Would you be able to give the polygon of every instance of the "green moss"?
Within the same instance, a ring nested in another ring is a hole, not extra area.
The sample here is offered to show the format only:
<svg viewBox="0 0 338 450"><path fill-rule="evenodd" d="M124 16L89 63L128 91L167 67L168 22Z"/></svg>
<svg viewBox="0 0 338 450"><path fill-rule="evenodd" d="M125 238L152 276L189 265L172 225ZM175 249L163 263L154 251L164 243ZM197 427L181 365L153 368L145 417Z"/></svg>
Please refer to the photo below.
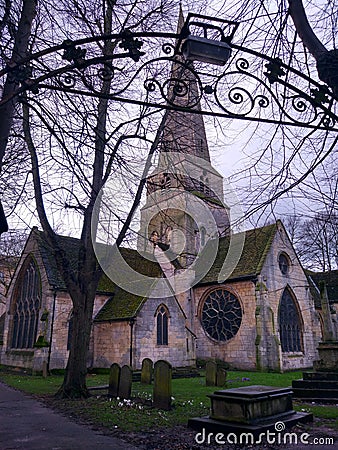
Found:
<svg viewBox="0 0 338 450"><path fill-rule="evenodd" d="M221 206L225 207L224 206L220 200L216 198L210 197L201 192L197 191L192 191L191 193L197 197L203 199L203 200L207 200L210 204L211 203Z"/></svg>
<svg viewBox="0 0 338 450"><path fill-rule="evenodd" d="M44 322L48 320L49 312L48 310L44 310L42 314L41 313L40 321Z"/></svg>
<svg viewBox="0 0 338 450"><path fill-rule="evenodd" d="M34 347L38 348L49 347L49 343L50 342L46 341L45 336L40 335L37 340L35 344L34 343Z"/></svg>
<svg viewBox="0 0 338 450"><path fill-rule="evenodd" d="M255 290L258 291L268 291L268 289L265 283L258 282L256 285Z"/></svg>
<svg viewBox="0 0 338 450"><path fill-rule="evenodd" d="M241 255L239 262L228 279L228 280L237 279L245 277L255 277L259 274L261 270L274 238L277 228L276 223L260 228L249 230L244 233L245 239L243 249L241 239L239 239L238 246L238 250ZM230 237L220 238L216 248L217 254L215 261L207 274L202 278L201 283L207 283L216 281L228 254L230 243ZM216 244L213 240L209 240L205 248L205 252L213 248ZM196 267L196 273L204 273L205 268L203 264L199 267L197 260ZM200 260L203 261L203 251Z"/></svg>
<svg viewBox="0 0 338 450"><path fill-rule="evenodd" d="M138 310L146 300L145 298L138 296L122 290L118 290L105 304L101 309L95 318L95 322L98 322L114 320L123 320L133 318L136 314Z"/></svg>

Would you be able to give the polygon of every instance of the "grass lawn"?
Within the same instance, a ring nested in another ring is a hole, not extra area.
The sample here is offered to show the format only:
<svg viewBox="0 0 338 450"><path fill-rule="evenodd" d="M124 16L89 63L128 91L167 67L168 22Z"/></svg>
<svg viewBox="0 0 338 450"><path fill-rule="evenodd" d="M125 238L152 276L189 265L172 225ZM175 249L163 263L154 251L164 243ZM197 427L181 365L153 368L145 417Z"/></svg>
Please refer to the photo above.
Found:
<svg viewBox="0 0 338 450"><path fill-rule="evenodd" d="M198 378L174 379L172 383L173 407L171 411L158 411L144 404L129 400L122 401L118 400L110 400L99 392L93 391L93 396L86 400L79 400L55 401L56 405L65 411L76 415L96 425L127 431L139 431L162 427L170 427L187 423L187 418L208 415L210 402L207 395L221 388L205 387L205 377ZM49 396L54 394L62 382L62 375L52 375L45 379L41 376L35 376L11 374L0 368L0 380L9 385L31 394ZM259 384L280 387L286 387L291 385L293 379L301 379L301 372L289 372L284 374L234 371L229 371L225 388L229 388ZM295 403L295 409L313 412L315 416L331 420L329 425L338 429L337 406L323 406ZM132 396L151 400L152 392L152 386L146 386L139 383L133 383ZM87 387L106 385L108 381L108 376L90 374L87 378Z"/></svg>

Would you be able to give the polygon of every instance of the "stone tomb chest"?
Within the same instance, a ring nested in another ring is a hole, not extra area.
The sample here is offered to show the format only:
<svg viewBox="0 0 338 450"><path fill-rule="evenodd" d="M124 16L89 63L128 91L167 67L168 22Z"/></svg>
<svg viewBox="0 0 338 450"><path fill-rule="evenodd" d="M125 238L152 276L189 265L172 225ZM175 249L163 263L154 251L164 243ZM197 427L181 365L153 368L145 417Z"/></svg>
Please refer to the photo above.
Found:
<svg viewBox="0 0 338 450"><path fill-rule="evenodd" d="M280 421L283 415L288 415L295 412L292 409L292 391L288 388L277 388L266 386L249 386L239 388L217 391L213 394L209 396L211 400L211 411L210 418L217 420L228 421L253 424L272 416L278 416Z"/></svg>
<svg viewBox="0 0 338 450"><path fill-rule="evenodd" d="M275 425L283 421L283 427L288 428L300 422L307 422L313 419L312 414L295 412L292 408L292 390L288 388L279 388L267 386L254 385L250 386L217 391L208 396L211 401L211 411L209 417L193 418L189 420L188 426L196 430L205 430L214 432L231 433L239 434L245 432L250 432L256 436L269 429L276 430Z"/></svg>

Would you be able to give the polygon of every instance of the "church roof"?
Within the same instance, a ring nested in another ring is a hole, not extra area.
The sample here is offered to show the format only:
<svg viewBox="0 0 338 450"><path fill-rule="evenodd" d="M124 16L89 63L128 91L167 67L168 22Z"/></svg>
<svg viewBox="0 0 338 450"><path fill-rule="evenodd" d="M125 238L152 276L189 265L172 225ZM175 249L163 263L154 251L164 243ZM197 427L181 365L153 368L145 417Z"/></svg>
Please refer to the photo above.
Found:
<svg viewBox="0 0 338 450"><path fill-rule="evenodd" d="M247 278L253 278L259 274L261 270L277 229L277 223L246 231L244 244L239 261L228 280L233 280ZM138 311L147 299L125 291L119 288L107 275L103 274L98 284L98 293L104 293L112 295L97 314L95 318L95 322L122 320L127 320L136 316ZM55 259L43 232L35 230L35 234L48 278L49 284L57 287L57 289L67 289L61 275L57 269ZM143 257L135 250L131 249L121 248L121 254L129 265L138 272L152 277L162 277L162 271L158 264ZM218 277L228 252L230 241L229 237L220 238L215 261L209 271L198 284L209 284L218 282ZM71 261L75 265L77 260L76 256L79 249L79 239L63 236L56 236L61 246L67 253ZM203 270L203 258L200 257L201 265L196 264L196 271L198 276L199 270Z"/></svg>
<svg viewBox="0 0 338 450"><path fill-rule="evenodd" d="M201 96L201 87L192 61L185 60L182 54L177 54L174 58L171 69L171 72L167 81L168 89L166 96L169 103L195 112L190 114L189 111L168 110L166 114L166 125L162 133L160 147L160 152L173 152L186 153L192 155L210 162L210 157L207 140L203 116L200 112L201 108L200 100ZM180 33L184 24L184 19L182 9L180 7L177 30L177 33Z"/></svg>
<svg viewBox="0 0 338 450"><path fill-rule="evenodd" d="M125 291L116 287L115 293L107 301L97 314L94 320L96 322L108 321L121 320L125 320L130 319L136 316L138 311L143 304L147 299Z"/></svg>
<svg viewBox="0 0 338 450"><path fill-rule="evenodd" d="M44 232L34 229L35 235L46 272L49 284L60 290L66 290L66 286L62 276L57 268L56 262L52 249L48 243ZM162 272L158 263L145 258L136 251L136 250L128 248L120 248L121 254L129 266L133 269L144 275L155 277L160 277ZM57 235L57 239L61 248L65 251L70 261L70 263L76 270L78 252L80 247L80 240L76 238ZM116 290L116 286L112 280L105 274L103 274L100 279L97 291L99 293L114 293Z"/></svg>
<svg viewBox="0 0 338 450"><path fill-rule="evenodd" d="M314 272L307 270L306 273L309 279L311 292L314 299L316 308L321 308L320 289L320 283L325 281L329 302L331 304L338 303L338 270L334 270L326 272Z"/></svg>
<svg viewBox="0 0 338 450"><path fill-rule="evenodd" d="M273 241L277 228L277 222L263 227L245 231L245 239L242 251L241 248L241 240L239 240L238 250L241 254L239 261L231 274L226 280L233 280L247 278L253 278L261 272L265 259ZM206 284L218 282L218 277L228 253L230 242L230 236L219 239L218 251L214 262L208 273L202 278L199 284ZM235 238L233 242L237 242ZM199 268L203 270L203 266ZM203 257L201 259L203 262Z"/></svg>

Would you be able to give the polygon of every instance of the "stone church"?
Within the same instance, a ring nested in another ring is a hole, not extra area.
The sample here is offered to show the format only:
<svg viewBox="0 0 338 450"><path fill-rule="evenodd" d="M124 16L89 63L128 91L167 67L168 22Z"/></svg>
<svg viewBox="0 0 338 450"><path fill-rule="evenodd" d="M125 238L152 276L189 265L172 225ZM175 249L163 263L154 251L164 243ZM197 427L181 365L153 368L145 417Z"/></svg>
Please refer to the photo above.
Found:
<svg viewBox="0 0 338 450"><path fill-rule="evenodd" d="M99 282L94 309L88 367L109 367L112 363L129 364L135 369L140 368L142 360L147 357L153 360L164 359L176 367L193 366L198 359L220 359L239 369L281 371L311 367L317 356L316 348L321 336L320 322L308 278L301 265L284 227L281 221L236 234L231 228L231 211L225 202L222 176L212 167L202 115L170 110L165 117L165 124L158 147L158 166L147 178L147 200L141 211L139 249L120 248L120 253L129 268L154 282L147 290L139 289L137 280L129 279L131 287L119 283L106 271ZM72 325L72 303L43 232L33 227L8 290L6 311L1 319L4 325L3 339L0 343L0 364L41 370L44 361L48 361L50 369L66 367ZM181 66L179 59L172 67L173 78L190 87L181 95L173 87L170 93L179 105L196 104L195 108L199 109L197 84L190 69ZM59 236L60 242L70 256L75 253L79 242L75 238Z"/></svg>

